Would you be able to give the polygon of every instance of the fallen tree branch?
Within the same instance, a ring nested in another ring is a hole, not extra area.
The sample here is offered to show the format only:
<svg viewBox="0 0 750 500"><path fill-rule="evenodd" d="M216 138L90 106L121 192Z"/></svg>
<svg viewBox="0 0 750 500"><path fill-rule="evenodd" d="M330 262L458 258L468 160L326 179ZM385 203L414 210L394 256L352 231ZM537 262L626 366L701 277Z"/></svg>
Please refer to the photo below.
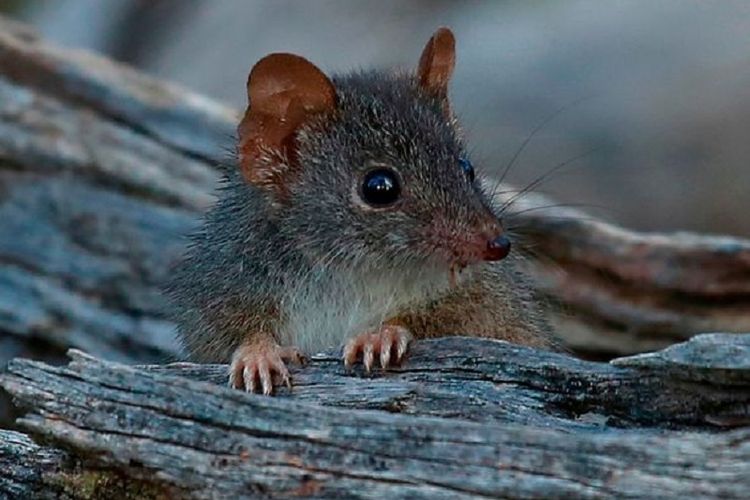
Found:
<svg viewBox="0 0 750 500"><path fill-rule="evenodd" d="M73 361L63 369L28 360L12 361L1 383L28 412L19 422L22 428L50 443L69 450L78 462L78 473L96 474L101 484L127 485L144 493L211 498L258 495L275 496L347 495L446 498L473 496L598 498L603 497L705 497L744 498L750 486L750 428L727 427L750 422L750 335L706 335L658 354L622 359L613 364L594 363L499 342L469 338L450 338L419 342L406 366L385 376L363 378L346 373L332 353L316 356L310 366L294 371L295 389L271 399L224 388L226 367L183 364L135 368L102 361L72 350Z"/></svg>
<svg viewBox="0 0 750 500"><path fill-rule="evenodd" d="M624 354L655 349L705 331L749 331L750 324L750 242L736 238L698 235L689 233L655 234L638 233L595 220L575 209L534 210L550 204L544 197L531 195L518 202L518 211L532 210L523 215L529 240L537 253L544 256L534 270L549 295L566 306L568 314L558 317L564 335L571 345L594 354L608 352Z"/></svg>
<svg viewBox="0 0 750 500"><path fill-rule="evenodd" d="M565 429L599 427L603 425L622 426L659 426L671 428L704 428L723 421L732 421L732 425L750 424L750 419L740 420L750 411L742 406L750 401L750 335L703 335L665 351L616 360L609 364L582 361L571 357L487 340L459 337L421 342L410 356L408 364L373 386L371 379L345 377L339 357L333 353L315 356L313 365L295 371L294 400L350 408L369 408L410 414L537 425ZM150 371L221 384L226 381L226 366L178 363L143 367ZM471 394L472 404L466 405L467 394Z"/></svg>

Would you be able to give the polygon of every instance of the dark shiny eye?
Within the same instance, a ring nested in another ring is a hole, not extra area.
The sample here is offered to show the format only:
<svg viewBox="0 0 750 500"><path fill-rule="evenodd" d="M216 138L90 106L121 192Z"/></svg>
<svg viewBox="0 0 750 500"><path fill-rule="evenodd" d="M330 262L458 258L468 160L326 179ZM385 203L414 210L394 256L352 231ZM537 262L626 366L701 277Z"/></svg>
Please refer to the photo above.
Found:
<svg viewBox="0 0 750 500"><path fill-rule="evenodd" d="M471 183L473 183L475 179L475 174L474 169L472 163L468 159L464 158L460 158L459 163L462 169Z"/></svg>
<svg viewBox="0 0 750 500"><path fill-rule="evenodd" d="M399 198L401 191L398 178L395 172L389 169L382 168L368 172L366 175L362 187L362 198L369 204L376 207L383 207L395 203Z"/></svg>

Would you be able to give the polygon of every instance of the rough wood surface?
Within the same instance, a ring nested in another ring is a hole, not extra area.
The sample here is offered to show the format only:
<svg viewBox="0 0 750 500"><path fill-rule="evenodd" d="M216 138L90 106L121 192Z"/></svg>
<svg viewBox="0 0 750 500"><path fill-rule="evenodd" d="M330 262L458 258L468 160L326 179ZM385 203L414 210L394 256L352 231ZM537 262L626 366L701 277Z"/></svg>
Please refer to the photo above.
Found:
<svg viewBox="0 0 750 500"><path fill-rule="evenodd" d="M12 361L1 383L28 412L19 422L23 429L71 452L83 462L65 472L66 484L80 482L80 473L99 485L98 493L107 494L107 488L136 488L140 493L215 498L252 496L360 496L366 498L455 498L478 496L573 498L635 497L640 498L745 498L750 486L750 427L735 427L750 424L750 335L705 335L663 352L599 364L493 341L456 337L418 343L406 367L367 379L344 372L334 352L315 357L310 366L295 371L296 388L275 398L250 395L223 387L225 367L182 364L148 367L133 367L102 361L73 350L67 368L25 360ZM26 464L39 468L42 455L61 462L64 456L24 441ZM17 474L33 483L40 476Z"/></svg>
<svg viewBox="0 0 750 500"><path fill-rule="evenodd" d="M198 212L208 205L217 176L212 163L222 155L220 137L230 138L234 118L228 110L182 90L157 83L144 76L89 54L57 49L41 42L17 27L0 25L0 265L0 332L25 339L30 344L42 339L62 353L70 344L108 358L129 361L161 361L177 354L170 324L165 321L158 286L182 247L181 237L193 225Z"/></svg>
<svg viewBox="0 0 750 500"><path fill-rule="evenodd" d="M524 219L522 223L537 254L544 256L535 269L542 283L551 296L566 306L567 313L557 318L564 336L580 351L623 354L656 349L687 338L696 333L712 331L750 331L750 241L730 237L706 236L687 233L655 234L637 233L594 219L574 209L536 210L550 204L545 198L532 195L520 201L517 207Z"/></svg>
<svg viewBox="0 0 750 500"><path fill-rule="evenodd" d="M18 432L0 429L0 499L76 499L129 498L138 499L159 497L161 490L149 481L135 480L116 470L103 469L90 464L84 466L83 461L62 450L36 444L27 436Z"/></svg>
<svg viewBox="0 0 750 500"><path fill-rule="evenodd" d="M217 178L215 164L227 158L237 117L235 112L185 90L155 80L100 57L47 44L23 27L0 19L0 348L20 342L30 351L46 344L45 354L61 360L66 347L73 346L112 360L143 362L168 361L178 354L157 287L182 249L182 236L194 226L197 216L210 203ZM663 346L701 331L750 331L750 243L739 239L691 235L644 235L620 229L569 210L531 210L513 218L523 226L532 246L552 264L535 268L552 296L560 299L569 313L558 317L559 329L573 347L597 356L637 352ZM539 196L529 196L518 201L518 212L550 203ZM2 364L11 354L0 354Z"/></svg>
<svg viewBox="0 0 750 500"><path fill-rule="evenodd" d="M27 436L17 432L0 429L0 494L0 498L35 498L44 497L51 498L60 493L61 489L55 488L51 481L45 482L45 478L64 469L68 461L67 454L61 451L38 445Z"/></svg>

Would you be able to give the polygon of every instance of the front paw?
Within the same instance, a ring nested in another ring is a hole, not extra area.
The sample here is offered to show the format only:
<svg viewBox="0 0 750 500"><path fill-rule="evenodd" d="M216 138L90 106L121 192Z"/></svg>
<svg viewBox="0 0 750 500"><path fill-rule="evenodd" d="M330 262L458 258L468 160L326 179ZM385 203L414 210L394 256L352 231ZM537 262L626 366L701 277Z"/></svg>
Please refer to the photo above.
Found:
<svg viewBox="0 0 750 500"><path fill-rule="evenodd" d="M229 370L229 386L239 389L243 389L248 392L257 393L261 392L265 395L273 395L274 387L283 384L291 389L292 385L291 378L285 362L304 364L307 359L296 347L282 347L272 340L250 341L237 348L233 354Z"/></svg>
<svg viewBox="0 0 750 500"><path fill-rule="evenodd" d="M343 360L346 367L350 369L360 356L366 371L370 373L377 355L380 366L384 370L391 366L399 364L403 358L413 337L409 329L396 325L384 325L377 330L361 334L349 340L345 346L343 353Z"/></svg>

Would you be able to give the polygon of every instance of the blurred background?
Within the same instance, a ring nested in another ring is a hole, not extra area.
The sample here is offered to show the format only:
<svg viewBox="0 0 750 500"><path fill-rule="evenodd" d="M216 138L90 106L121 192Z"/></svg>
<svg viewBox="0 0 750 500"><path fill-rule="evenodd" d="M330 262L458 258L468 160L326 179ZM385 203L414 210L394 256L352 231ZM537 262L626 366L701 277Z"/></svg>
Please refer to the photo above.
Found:
<svg viewBox="0 0 750 500"><path fill-rule="evenodd" d="M302 54L330 73L361 67L414 66L425 42L438 25L451 25L458 38L458 63L452 89L454 108L461 116L474 151L475 164L500 172L535 127L560 108L565 108L533 137L507 179L523 186L561 162L586 154L539 187L560 202L591 204L591 212L633 228L648 230L689 230L750 236L750 60L750 1L709 2L678 0L611 2L592 0L545 1L476 1L426 0L399 1L177 0L0 0L0 11L31 24L46 37L60 44L101 52L158 77L172 80L236 107L245 106L244 83L249 69L261 56L277 50Z"/></svg>

